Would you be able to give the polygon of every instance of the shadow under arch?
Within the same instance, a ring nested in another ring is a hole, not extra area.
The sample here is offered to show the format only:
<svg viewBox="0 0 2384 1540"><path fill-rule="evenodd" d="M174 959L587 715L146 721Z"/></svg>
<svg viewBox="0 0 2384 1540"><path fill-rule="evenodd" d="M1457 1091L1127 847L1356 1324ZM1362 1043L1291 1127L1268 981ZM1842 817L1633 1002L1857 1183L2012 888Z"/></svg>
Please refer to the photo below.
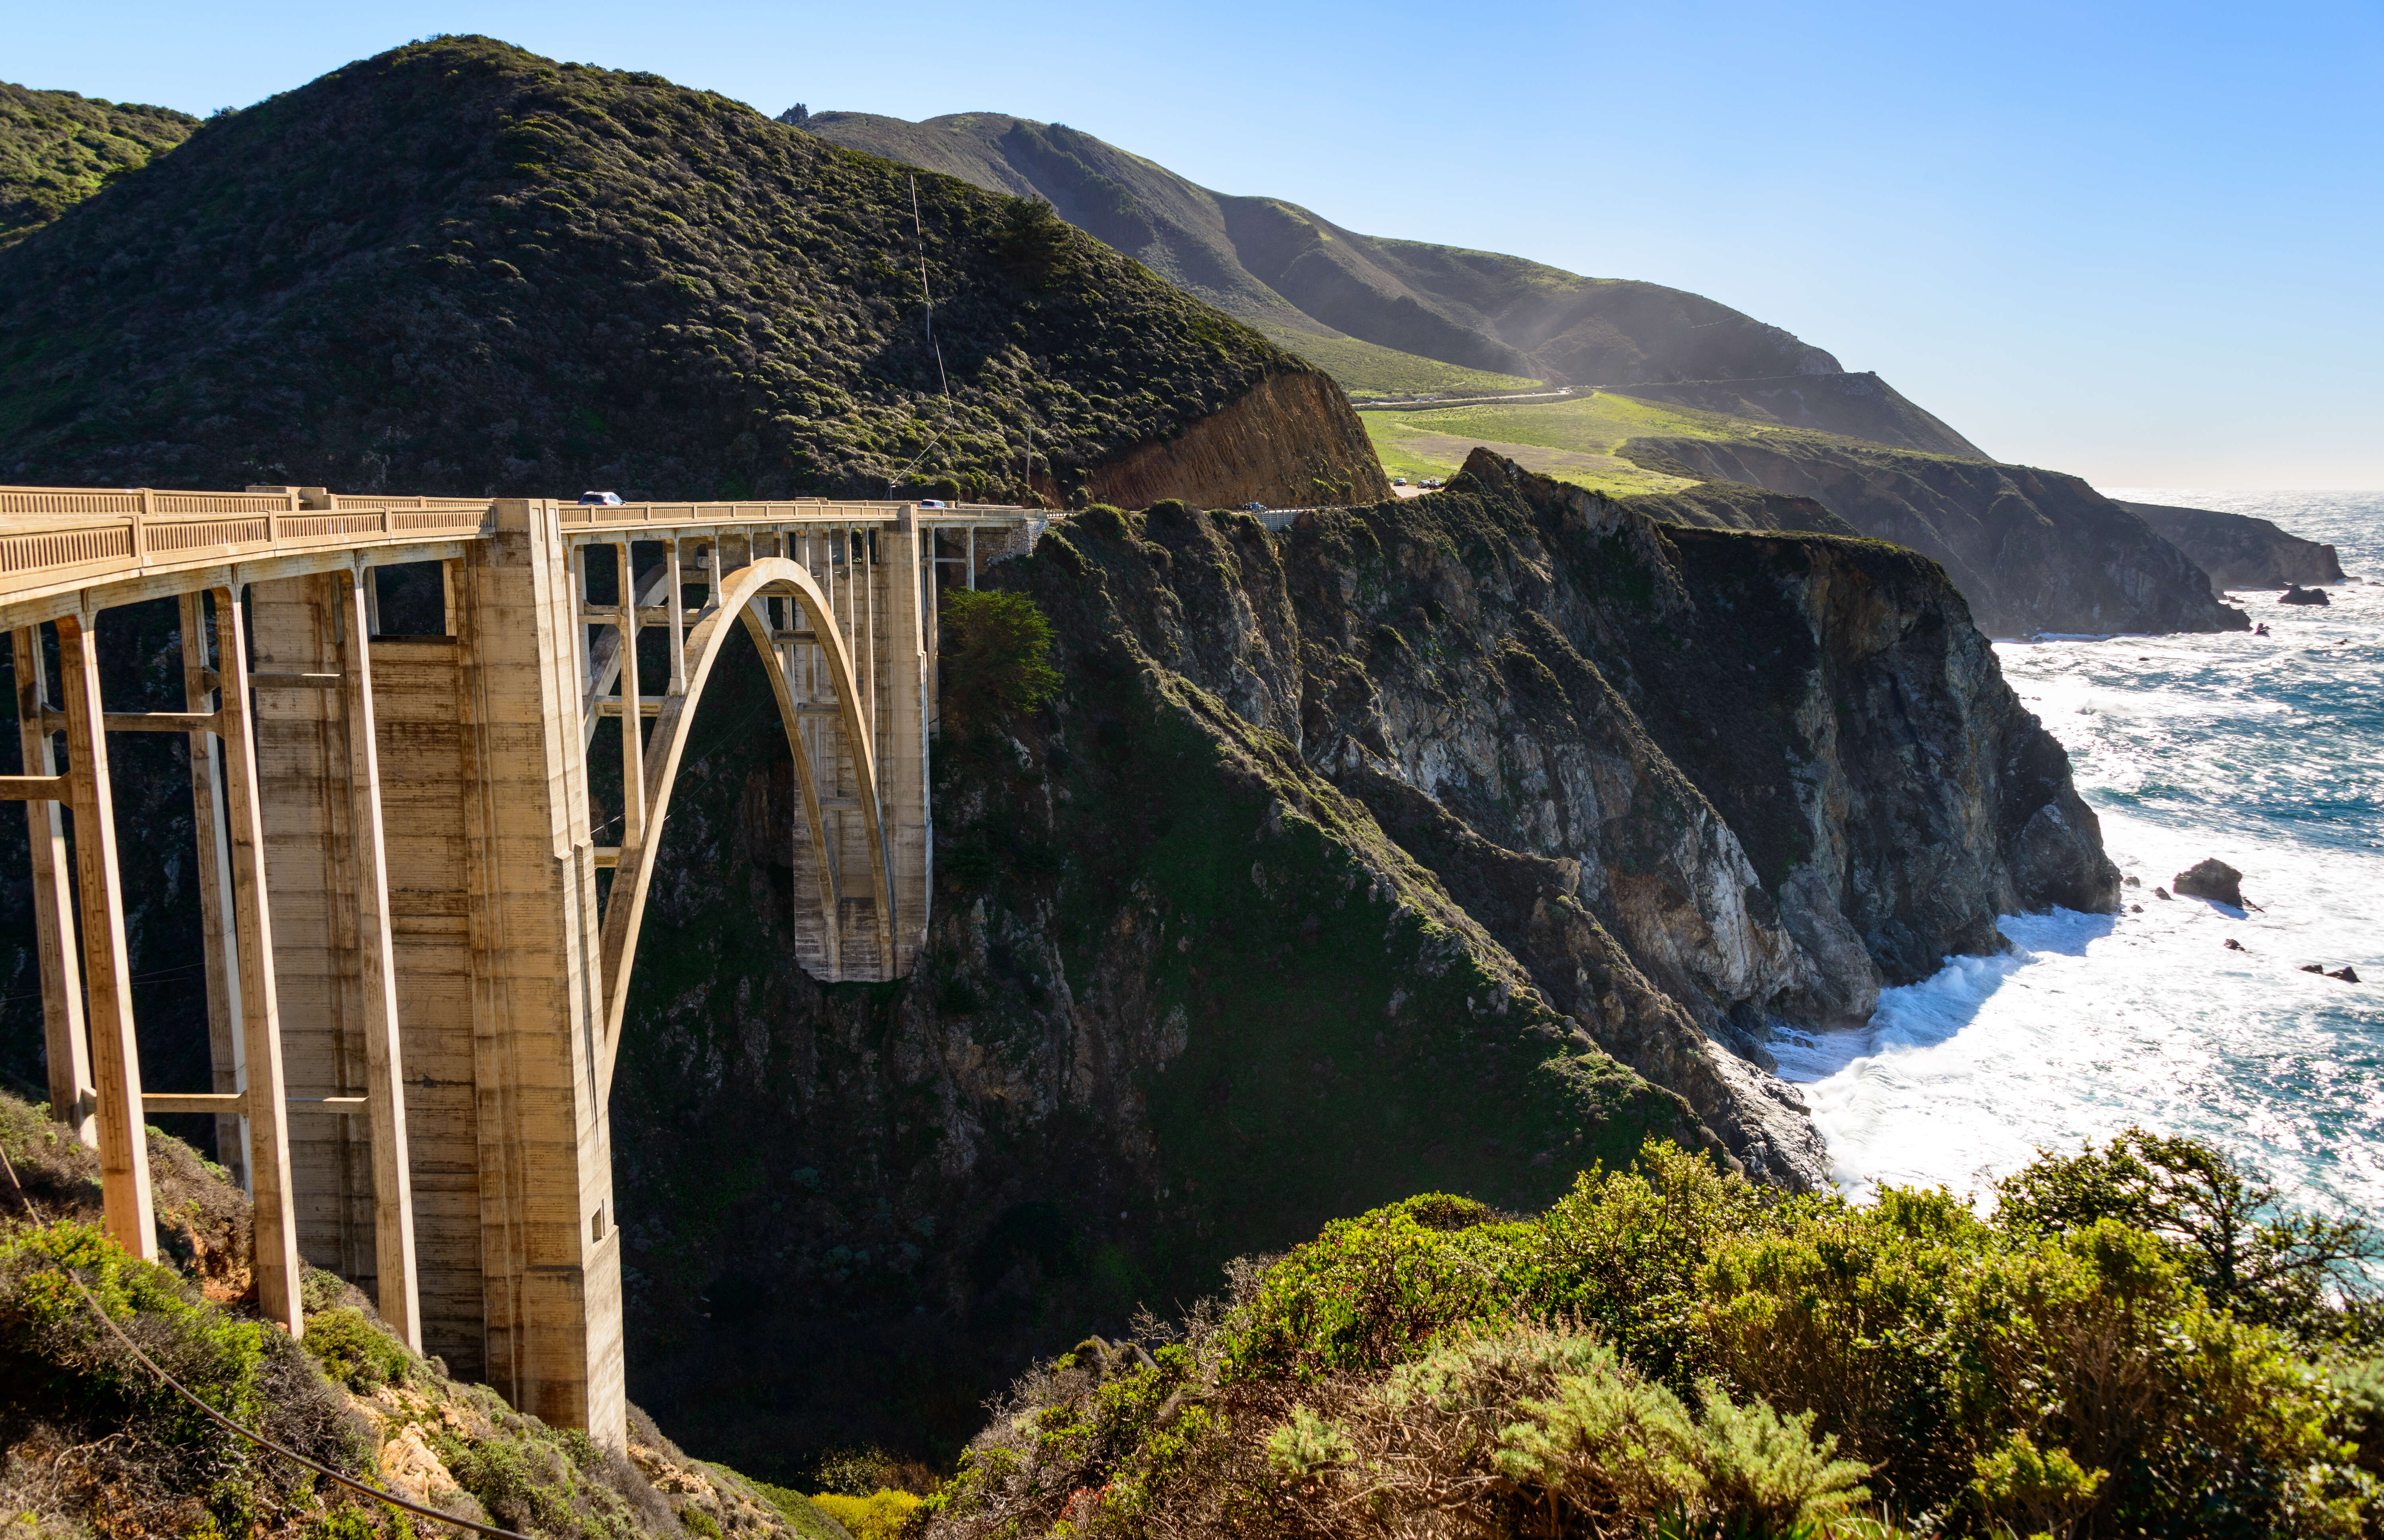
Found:
<svg viewBox="0 0 2384 1540"><path fill-rule="evenodd" d="M824 594L801 562L776 556L757 558L720 578L716 600L686 636L682 691L664 696L644 754L643 827L639 844L622 847L602 916L599 967L604 1005L599 1094L609 1096L635 955L665 816L699 697L733 624L740 625L760 651L795 759L796 776L815 847L823 852L817 874L830 952L838 946L838 878L830 867L818 781L800 733L801 708L761 604L771 598L789 598L800 608L826 665L844 749L851 762L867 845L879 956L893 957L893 879L874 753L850 652Z"/></svg>

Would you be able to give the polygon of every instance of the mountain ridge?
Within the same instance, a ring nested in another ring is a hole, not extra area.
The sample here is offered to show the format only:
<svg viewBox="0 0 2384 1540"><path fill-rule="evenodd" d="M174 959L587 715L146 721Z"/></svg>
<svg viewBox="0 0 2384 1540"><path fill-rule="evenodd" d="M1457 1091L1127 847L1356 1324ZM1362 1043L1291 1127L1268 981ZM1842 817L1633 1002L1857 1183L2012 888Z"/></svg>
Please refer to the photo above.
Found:
<svg viewBox="0 0 2384 1540"><path fill-rule="evenodd" d="M982 111L910 121L864 112L789 110L785 118L834 142L1012 194L1043 198L1064 218L1294 351L1314 345L1347 388L1362 389L1365 375L1391 365L1373 354L1342 364L1351 343L1462 369L1583 387L1809 377L1863 382L1846 389L1878 399L1870 431L1894 446L1979 455L1974 446L1872 376L1850 376L1829 351L1704 296L1640 280L1588 277L1505 253L1358 234L1284 199L1214 192L1146 158L1065 126ZM1834 431L1849 431L1857 414L1840 407Z"/></svg>
<svg viewBox="0 0 2384 1540"><path fill-rule="evenodd" d="M919 494L986 500L1086 499L1099 468L1222 415L1236 423L1265 381L1322 375L1249 329L1025 203L940 179L919 179L923 252L905 168L776 124L741 104L648 76L556 63L488 38L449 37L398 48L199 127L183 146L85 198L0 254L0 476L22 483L236 486L255 482L481 495L563 495L599 486L673 497ZM1329 390L1299 434L1228 434L1257 456L1168 495L1305 502L1388 491L1352 412ZM923 268L937 300L932 347L919 308Z"/></svg>

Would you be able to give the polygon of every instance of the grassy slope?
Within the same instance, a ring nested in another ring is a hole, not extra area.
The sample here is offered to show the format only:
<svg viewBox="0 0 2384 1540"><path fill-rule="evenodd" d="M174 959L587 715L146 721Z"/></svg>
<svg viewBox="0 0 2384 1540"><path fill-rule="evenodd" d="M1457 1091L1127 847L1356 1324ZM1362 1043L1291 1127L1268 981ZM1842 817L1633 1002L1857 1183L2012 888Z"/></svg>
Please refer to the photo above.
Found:
<svg viewBox="0 0 2384 1540"><path fill-rule="evenodd" d="M1057 482L1226 404L1269 373L1306 368L1250 330L1056 221L1025 219L1026 205L944 178L918 177L950 407L921 331L908 169L839 149L726 99L644 76L557 64L485 38L450 38L400 48L204 127L173 157L92 199L0 256L0 477L21 482L215 485L280 481L463 493L612 486L677 497L875 492L914 457L913 489L1013 497L1026 437Z"/></svg>
<svg viewBox="0 0 2384 1540"><path fill-rule="evenodd" d="M1355 399L1434 392L1444 394L1522 389L1544 383L1538 379L1456 365L1346 337L1261 326L1273 341L1323 369Z"/></svg>
<svg viewBox="0 0 2384 1540"><path fill-rule="evenodd" d="M1637 281L1591 278L1504 254L1359 235L1283 200L1213 193L1148 160L1071 129L991 113L957 114L915 123L869 113L814 114L810 128L840 143L908 161L1007 192L1032 191L1050 201L1061 215L1169 278L1322 363L1352 391L1406 389L1424 359L1470 374L1584 382L1776 376L1807 365L1835 369L1835 361L1783 332L1700 296ZM1285 334L1355 339L1406 358L1347 348L1310 353Z"/></svg>
<svg viewBox="0 0 2384 1540"><path fill-rule="evenodd" d="M201 120L168 108L87 99L72 92L34 90L0 81L0 246L9 245L107 183L147 164L154 157L183 142Z"/></svg>
<svg viewBox="0 0 2384 1540"><path fill-rule="evenodd" d="M1475 444L1489 445L1530 469L1566 482L1617 495L1670 490L1688 484L1684 478L1643 468L1614 452L1632 437L1658 435L1729 439L1772 431L1761 425L1603 392L1563 400L1365 413L1363 419L1387 470L1414 477L1453 475Z"/></svg>

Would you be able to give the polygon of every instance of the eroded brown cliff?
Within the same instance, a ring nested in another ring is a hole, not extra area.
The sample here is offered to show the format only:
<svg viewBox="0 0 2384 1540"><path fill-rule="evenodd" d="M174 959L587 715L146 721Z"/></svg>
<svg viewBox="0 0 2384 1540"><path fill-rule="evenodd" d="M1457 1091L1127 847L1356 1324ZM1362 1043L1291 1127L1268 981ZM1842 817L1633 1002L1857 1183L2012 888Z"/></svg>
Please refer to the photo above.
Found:
<svg viewBox="0 0 2384 1540"><path fill-rule="evenodd" d="M1136 508L1173 498L1198 505L1235 508L1253 501L1275 508L1387 499L1392 492L1363 426L1341 389L1322 373L1274 372L1217 412L1193 421L1170 437L1148 440L1088 472L1085 487L1092 500Z"/></svg>

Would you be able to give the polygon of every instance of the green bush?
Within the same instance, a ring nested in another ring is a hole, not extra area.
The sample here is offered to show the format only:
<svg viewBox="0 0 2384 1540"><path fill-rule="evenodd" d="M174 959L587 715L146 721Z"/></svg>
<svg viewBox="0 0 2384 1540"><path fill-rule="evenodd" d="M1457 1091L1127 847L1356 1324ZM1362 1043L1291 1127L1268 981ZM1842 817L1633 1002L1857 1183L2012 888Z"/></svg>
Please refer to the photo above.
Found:
<svg viewBox="0 0 2384 1540"><path fill-rule="evenodd" d="M924 1499L914 1494L894 1489L880 1489L864 1497L830 1492L813 1496L812 1503L845 1527L855 1540L897 1540L906 1534L914 1512L922 1506Z"/></svg>
<svg viewBox="0 0 2384 1540"><path fill-rule="evenodd" d="M1038 605L1027 596L1000 590L954 590L945 598L943 615L946 635L940 657L942 720L959 735L988 728L1032 711L1058 692L1062 680L1050 659L1056 633Z"/></svg>
<svg viewBox="0 0 2384 1540"><path fill-rule="evenodd" d="M337 1469L360 1471L369 1448L346 1409L287 1336L215 1306L173 1270L129 1256L93 1225L68 1220L0 1230L0 1431L8 1431L15 1458L43 1460L54 1489L104 1503L112 1534L246 1534L313 1507L312 1477L262 1453L202 1414L156 1379L93 1313L68 1276L79 1275L99 1304L143 1352L218 1412Z"/></svg>
<svg viewBox="0 0 2384 1540"><path fill-rule="evenodd" d="M1767 1191L1668 1145L1650 1143L1631 1172L1592 1171L1540 1215L1505 1217L1461 1198L1430 1194L1338 1223L1269 1265L1241 1269L1230 1300L1207 1303L1138 1370L1062 1359L1024 1382L935 1503L937 1534L1161 1533L1242 1529L1287 1534L1887 1534L1894 1523L1946 1534L2358 1535L2384 1526L2376 1464L2384 1438L2384 1366L2337 1353L2364 1282L2341 1272L2358 1254L2349 1231L2272 1212L2236 1230L2236 1282L2212 1286L2215 1252L2153 1207L2115 1214L2105 1175L2050 1155L2014 1179L1992 1219L1943 1192L1888 1189L1871 1204ZM2219 1155L2197 1145L2159 1153L2243 1214L2271 1202ZM1893 1521L1854 1511L1876 1492Z"/></svg>
<svg viewBox="0 0 2384 1540"><path fill-rule="evenodd" d="M385 1384L404 1382L413 1360L407 1349L366 1320L361 1312L350 1306L323 1311L308 1318L303 1345L316 1357L329 1378L358 1393L368 1393Z"/></svg>

